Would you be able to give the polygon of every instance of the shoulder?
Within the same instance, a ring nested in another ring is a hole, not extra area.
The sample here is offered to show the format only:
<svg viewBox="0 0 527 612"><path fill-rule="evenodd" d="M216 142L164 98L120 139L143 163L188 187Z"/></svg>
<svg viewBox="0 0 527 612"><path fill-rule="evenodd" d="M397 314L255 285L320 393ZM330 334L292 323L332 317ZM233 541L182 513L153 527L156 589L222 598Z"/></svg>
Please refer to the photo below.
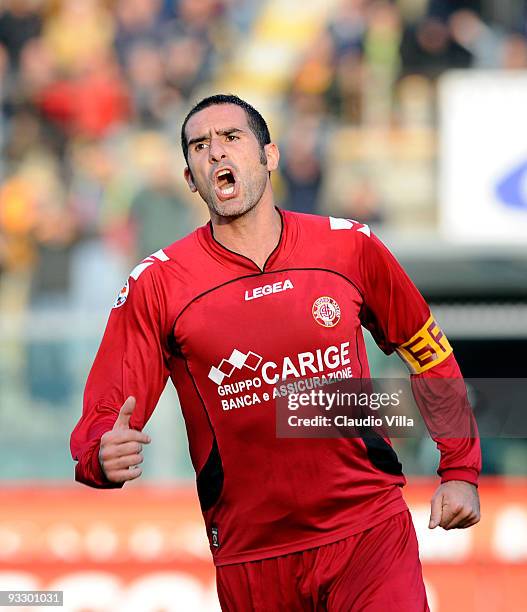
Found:
<svg viewBox="0 0 527 612"><path fill-rule="evenodd" d="M206 231L207 225L198 228L186 236L163 248L162 250L166 255L169 260L175 263L180 262L192 262L201 251L199 244L198 235Z"/></svg>
<svg viewBox="0 0 527 612"><path fill-rule="evenodd" d="M185 286L185 277L188 273L189 262L195 260L195 253L197 249L196 230L185 237L167 246L160 249L146 257L134 266L113 304L113 308L120 308L133 295L136 299L131 301L137 301L140 296L144 299L149 300L162 301L169 287L171 293L179 286Z"/></svg>
<svg viewBox="0 0 527 612"><path fill-rule="evenodd" d="M318 245L322 247L344 249L348 252L362 247L362 243L373 236L369 226L354 219L292 212L286 212L288 218L292 223L296 223L304 242L313 245Z"/></svg>
<svg viewBox="0 0 527 612"><path fill-rule="evenodd" d="M356 233L360 233L369 237L371 233L369 226L356 220L349 218L337 217L303 213L290 211L283 211L288 219L296 221L303 230L318 232L322 234L333 235Z"/></svg>
<svg viewBox="0 0 527 612"><path fill-rule="evenodd" d="M187 267L189 263L195 260L196 255L199 251L197 237L197 233L202 229L200 228L169 245L162 248L148 256L136 265L130 273L129 277L137 282L141 276L142 280L148 278L152 280L158 276L168 273L181 266Z"/></svg>

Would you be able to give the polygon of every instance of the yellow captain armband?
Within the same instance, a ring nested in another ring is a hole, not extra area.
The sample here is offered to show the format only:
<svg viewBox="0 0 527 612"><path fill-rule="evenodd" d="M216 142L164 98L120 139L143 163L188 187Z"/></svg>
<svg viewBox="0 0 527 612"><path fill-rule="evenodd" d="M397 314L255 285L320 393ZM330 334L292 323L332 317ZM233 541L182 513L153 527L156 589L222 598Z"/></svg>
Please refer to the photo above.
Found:
<svg viewBox="0 0 527 612"><path fill-rule="evenodd" d="M419 331L406 342L398 347L396 351L409 368L411 373L415 374L419 374L426 371L445 360L452 352L452 348L442 330L431 315L430 317Z"/></svg>

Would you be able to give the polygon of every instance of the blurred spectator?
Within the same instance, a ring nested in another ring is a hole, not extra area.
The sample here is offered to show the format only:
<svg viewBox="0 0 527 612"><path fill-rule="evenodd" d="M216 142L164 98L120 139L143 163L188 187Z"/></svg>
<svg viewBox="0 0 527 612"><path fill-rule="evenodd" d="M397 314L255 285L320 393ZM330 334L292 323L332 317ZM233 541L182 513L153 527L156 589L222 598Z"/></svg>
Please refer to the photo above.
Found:
<svg viewBox="0 0 527 612"><path fill-rule="evenodd" d="M398 75L400 65L399 50L402 35L400 15L395 5L386 1L375 1L368 10L368 26L364 41L364 60L368 77L365 83L364 120L369 124L389 124L392 110L393 85Z"/></svg>
<svg viewBox="0 0 527 612"><path fill-rule="evenodd" d="M285 203L286 209L307 213L315 213L318 209L318 200L322 181L324 152L323 129L320 116L313 115L309 116L300 115L290 120L285 140L281 147L282 154L281 163L281 174L285 184L287 192Z"/></svg>
<svg viewBox="0 0 527 612"><path fill-rule="evenodd" d="M401 44L401 51L402 71L403 75L410 74L422 74L430 78L435 79L446 70L450 68L466 68L470 66L472 59L471 53L452 40L448 27L444 22L437 18L428 16L415 25L407 26L404 31Z"/></svg>
<svg viewBox="0 0 527 612"><path fill-rule="evenodd" d="M30 286L29 305L30 315L37 316L47 312L66 311L69 305L71 274L70 268L72 251L76 234L75 220L66 203L55 160L47 153L29 161L23 175L34 190L36 203L36 212L33 231L36 259ZM65 342L59 339L41 340L34 338L27 343L27 373L28 389L34 402L46 402L55 407L68 404L73 388L72 365L69 360Z"/></svg>
<svg viewBox="0 0 527 612"><path fill-rule="evenodd" d="M63 227L69 227L69 221L66 216L63 221L56 223L62 217L59 212L64 201L62 185L59 178L57 164L51 152L42 147L29 147L27 152L21 158L16 167L3 183L0 189L0 230L10 246L8 264L12 269L26 269L28 265L38 261L38 250L40 245L46 242L48 237L55 232L59 233ZM52 269L48 272L53 273Z"/></svg>
<svg viewBox="0 0 527 612"><path fill-rule="evenodd" d="M110 187L115 178L118 161L116 154L109 151L104 142L97 141L89 142L74 142L70 144L69 156L72 167L69 198L82 236L87 237L92 237L105 234L106 229L105 225L106 211L106 194L110 191Z"/></svg>
<svg viewBox="0 0 527 612"><path fill-rule="evenodd" d="M483 20L474 11L468 10L460 10L453 12L449 19L449 26L452 39L472 54L472 67L482 69L497 68L500 64L500 51L503 44L503 35L500 31L485 24Z"/></svg>
<svg viewBox="0 0 527 612"><path fill-rule="evenodd" d="M504 40L501 52L501 67L505 69L512 69L514 70L527 69L527 42L524 36L517 34L511 34Z"/></svg>
<svg viewBox="0 0 527 612"><path fill-rule="evenodd" d="M68 154L71 166L70 186L67 198L76 220L78 237L71 256L71 307L77 311L86 312L108 308L113 301L117 289L131 268L133 260L133 241L128 226L129 207L137 186L137 165L133 159L133 142L129 134L101 140L75 140L70 143ZM97 291L92 290L97 285Z"/></svg>
<svg viewBox="0 0 527 612"><path fill-rule="evenodd" d="M225 0L225 5L229 14L229 20L244 34L248 33L258 11L265 4L259 0Z"/></svg>
<svg viewBox="0 0 527 612"><path fill-rule="evenodd" d="M34 252L32 246L31 234L34 228L37 208L35 194L29 183L21 177L16 175L8 176L0 188L0 235L2 235L3 261L4 267L10 269L26 269L34 260Z"/></svg>
<svg viewBox="0 0 527 612"><path fill-rule="evenodd" d="M42 0L9 0L2 3L6 8L0 13L0 44L4 46L7 51L10 65L12 70L18 70L19 61L22 50L28 41L40 35L42 27L42 17L40 13L43 4Z"/></svg>
<svg viewBox="0 0 527 612"><path fill-rule="evenodd" d="M365 84L368 78L367 68L363 60L362 54L351 51L339 59L336 64L331 87L328 93L328 107L333 109L334 113L346 123L355 124L359 124L363 121L364 113L364 98Z"/></svg>
<svg viewBox="0 0 527 612"><path fill-rule="evenodd" d="M14 172L29 154L33 154L45 147L44 142L44 131L38 116L30 106L19 109L10 122L4 151L7 168L7 173L14 169Z"/></svg>
<svg viewBox="0 0 527 612"><path fill-rule="evenodd" d="M374 183L368 178L364 177L348 191L347 202L345 203L346 209L346 216L354 219L362 223L377 225L383 222L384 218L382 202L380 194Z"/></svg>
<svg viewBox="0 0 527 612"><path fill-rule="evenodd" d="M366 31L366 10L370 0L341 0L334 14L328 25L328 32L332 40L337 58L352 52L361 51L363 46L364 35Z"/></svg>
<svg viewBox="0 0 527 612"><path fill-rule="evenodd" d="M486 0L482 2L482 11L486 20L499 26L506 31L511 31L525 36L527 33L527 0L503 0L499 2Z"/></svg>
<svg viewBox="0 0 527 612"><path fill-rule="evenodd" d="M387 1L377 1L372 4L368 12L368 28L364 38L365 59L375 72L384 73L391 85L397 73L399 65L399 48L402 31L400 15L395 5Z"/></svg>
<svg viewBox="0 0 527 612"><path fill-rule="evenodd" d="M397 102L397 108L396 112L397 120L397 124L403 128L432 128L434 117L434 93L433 86L430 81L426 77L419 75L408 75L399 81L396 88Z"/></svg>
<svg viewBox="0 0 527 612"><path fill-rule="evenodd" d="M210 76L208 72L210 68L208 64L207 57L208 49L204 42L197 37L189 36L184 36L170 40L162 51L165 58L165 65L166 77L168 85L178 92L186 99L189 99L196 87Z"/></svg>
<svg viewBox="0 0 527 612"><path fill-rule="evenodd" d="M57 71L56 59L52 51L42 38L34 38L25 45L22 51L21 56L20 69L18 77L21 99L30 103L35 103L41 91L55 80L55 75Z"/></svg>
<svg viewBox="0 0 527 612"><path fill-rule="evenodd" d="M75 79L59 79L44 88L38 97L37 104L47 118L62 127L66 134L74 134L90 137L101 137L127 117L129 111L128 96L124 82L112 55L104 50L83 59L83 63L78 63Z"/></svg>
<svg viewBox="0 0 527 612"><path fill-rule="evenodd" d="M334 43L331 37L328 33L322 33L313 43L306 52L299 65L292 79L292 86L293 92L307 94L322 95L326 93L331 85L334 73L335 51Z"/></svg>
<svg viewBox="0 0 527 612"><path fill-rule="evenodd" d="M6 49L0 44L0 108L2 112L0 115L0 148L3 144L4 140L5 120L5 115L7 114L9 94L10 96L9 88L11 79L8 70L8 58Z"/></svg>
<svg viewBox="0 0 527 612"><path fill-rule="evenodd" d="M163 104L162 95L164 83L164 74L161 53L158 47L150 43L142 42L135 45L129 49L126 58L126 63L131 99L136 121L143 125L158 125L163 117Z"/></svg>
<svg viewBox="0 0 527 612"><path fill-rule="evenodd" d="M174 166L168 143L160 137L153 133L142 135L140 145L140 162L143 167L145 175L145 182L133 199L130 211L130 217L134 228L136 249L136 259L140 260L156 251L169 245L190 232L195 226L195 219L192 211L176 189L176 180L174 174Z"/></svg>
<svg viewBox="0 0 527 612"><path fill-rule="evenodd" d="M117 0L115 11L116 32L114 42L118 57L122 65L126 63L129 51L138 44L160 46L160 31L163 26L163 21L161 17L162 4L161 0L135 0L131 2L127 0Z"/></svg>
<svg viewBox="0 0 527 612"><path fill-rule="evenodd" d="M113 37L113 21L101 0L64 0L46 21L44 28L44 39L53 56L62 75L74 75L83 72L93 57L102 57L107 56Z"/></svg>
<svg viewBox="0 0 527 612"><path fill-rule="evenodd" d="M222 12L221 2L217 0L178 0L176 14L179 19L174 24L176 31L183 33L198 35L202 35L211 39L213 27L217 18Z"/></svg>
<svg viewBox="0 0 527 612"><path fill-rule="evenodd" d="M137 189L139 181L137 161L134 157L135 144L131 133L118 137L101 140L73 142L70 152L73 173L71 177L69 198L76 216L81 236L88 239L99 239L113 249L117 253L129 254L132 247L131 237L128 226L128 218L131 201Z"/></svg>
<svg viewBox="0 0 527 612"><path fill-rule="evenodd" d="M199 43L201 48L198 52L201 59L201 77L209 79L220 61L225 61L237 41L236 32L230 25L230 20L226 10L226 0L178 0L177 9L178 19L168 23L166 29L166 40L191 39ZM184 47L180 51L185 52ZM190 56L186 59L191 60Z"/></svg>

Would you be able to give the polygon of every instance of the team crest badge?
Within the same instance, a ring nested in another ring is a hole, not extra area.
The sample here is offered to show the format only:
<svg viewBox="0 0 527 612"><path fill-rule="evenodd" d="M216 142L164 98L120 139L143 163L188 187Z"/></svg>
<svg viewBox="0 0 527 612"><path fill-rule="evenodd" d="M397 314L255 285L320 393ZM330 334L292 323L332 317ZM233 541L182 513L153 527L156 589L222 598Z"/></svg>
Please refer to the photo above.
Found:
<svg viewBox="0 0 527 612"><path fill-rule="evenodd" d="M316 322L320 325L327 328L336 326L340 320L341 316L341 312L339 304L332 297L324 296L319 298L313 303L312 312L313 316Z"/></svg>
<svg viewBox="0 0 527 612"><path fill-rule="evenodd" d="M120 291L113 305L113 308L118 308L122 306L125 302L128 296L129 292L129 286L128 279L125 284Z"/></svg>

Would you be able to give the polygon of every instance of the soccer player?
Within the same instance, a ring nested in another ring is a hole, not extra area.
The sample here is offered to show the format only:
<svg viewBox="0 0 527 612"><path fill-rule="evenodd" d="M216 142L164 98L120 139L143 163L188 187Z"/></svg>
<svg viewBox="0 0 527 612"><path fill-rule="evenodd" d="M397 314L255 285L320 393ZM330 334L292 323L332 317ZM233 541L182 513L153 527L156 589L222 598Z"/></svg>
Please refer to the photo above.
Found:
<svg viewBox="0 0 527 612"><path fill-rule="evenodd" d="M286 380L314 379L345 372L354 379L370 377L361 325L367 327L386 354L396 350L409 366L417 396L420 381L436 378L460 379L461 375L450 346L414 285L384 245L361 222L281 211L275 204L269 174L278 168L279 152L260 113L236 96L218 95L201 100L189 113L182 126L182 145L187 164L184 174L191 192L198 192L210 210L210 223L147 258L134 269L116 300L86 385L82 416L70 437L77 480L93 487L115 488L141 476L142 446L151 442L144 430L169 376L177 389L187 429L191 457L197 476L197 490L217 574L218 593L223 610L357 610L414 612L428 610L414 527L400 488L406 483L394 450L384 437L279 438L274 427L278 386ZM441 453L438 472L442 480L432 499L430 527L465 528L479 521L477 481L482 461L477 436L435 438ZM428 398L443 419L456 418L465 408L466 396Z"/></svg>

